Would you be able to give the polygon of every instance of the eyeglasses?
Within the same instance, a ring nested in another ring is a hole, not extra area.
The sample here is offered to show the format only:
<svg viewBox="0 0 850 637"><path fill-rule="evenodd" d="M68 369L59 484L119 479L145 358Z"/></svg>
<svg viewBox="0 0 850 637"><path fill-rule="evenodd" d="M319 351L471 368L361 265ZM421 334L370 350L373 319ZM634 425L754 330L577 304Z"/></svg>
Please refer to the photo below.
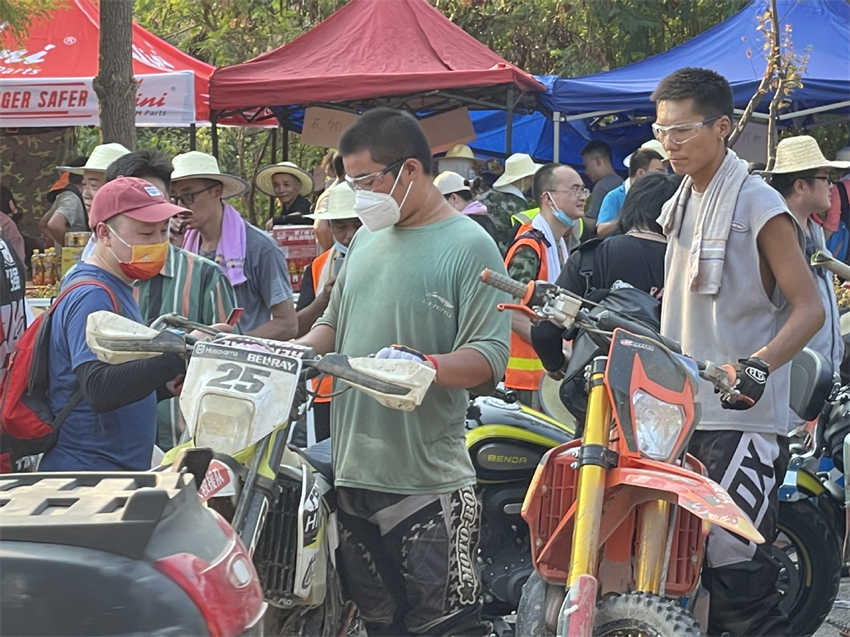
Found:
<svg viewBox="0 0 850 637"><path fill-rule="evenodd" d="M586 198L590 196L591 192L590 190L582 185L576 184L566 189L556 190L551 190L547 192L561 192L570 193L580 198Z"/></svg>
<svg viewBox="0 0 850 637"><path fill-rule="evenodd" d="M178 204L187 205L187 206L193 203L197 195L207 191L219 185L218 183L213 183L195 192L185 193L181 195L173 195L171 198L173 203Z"/></svg>
<svg viewBox="0 0 850 637"><path fill-rule="evenodd" d="M669 138L671 142L678 145L686 143L696 137L704 126L724 116L718 115L696 122L665 126L655 123L652 124L652 130L656 139L663 142L665 138Z"/></svg>
<svg viewBox="0 0 850 637"><path fill-rule="evenodd" d="M828 185L832 185L833 181L830 176L820 175L815 175L817 176L813 176L809 179L817 180L821 180L825 181Z"/></svg>
<svg viewBox="0 0 850 637"><path fill-rule="evenodd" d="M408 158L403 158L393 162L380 170L357 177L351 177L347 175L343 178L353 190L372 190L376 180L386 174L403 164Z"/></svg>

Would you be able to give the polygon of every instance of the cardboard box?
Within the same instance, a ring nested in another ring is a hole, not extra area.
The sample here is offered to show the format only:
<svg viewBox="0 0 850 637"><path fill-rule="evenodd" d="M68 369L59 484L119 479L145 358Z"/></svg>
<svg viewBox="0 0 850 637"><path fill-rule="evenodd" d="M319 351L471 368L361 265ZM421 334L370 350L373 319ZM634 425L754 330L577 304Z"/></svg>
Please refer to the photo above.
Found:
<svg viewBox="0 0 850 637"><path fill-rule="evenodd" d="M61 273L63 277L71 267L80 261L84 247L62 247L61 260Z"/></svg>
<svg viewBox="0 0 850 637"><path fill-rule="evenodd" d="M308 225L275 225L272 230L272 236L285 252L287 261L291 284L294 292L300 291L304 270L318 254L318 248L313 227Z"/></svg>

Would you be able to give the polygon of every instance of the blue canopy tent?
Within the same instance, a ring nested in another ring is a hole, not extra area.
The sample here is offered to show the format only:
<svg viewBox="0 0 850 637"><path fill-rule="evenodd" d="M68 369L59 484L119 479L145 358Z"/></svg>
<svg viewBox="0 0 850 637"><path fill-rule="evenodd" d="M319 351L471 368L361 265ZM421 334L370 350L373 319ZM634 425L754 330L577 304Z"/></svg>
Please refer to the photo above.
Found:
<svg viewBox="0 0 850 637"><path fill-rule="evenodd" d="M651 136L648 124L654 117L654 107L649 97L662 78L677 69L688 66L700 66L715 70L725 76L732 86L736 109L740 112L755 92L766 66L762 35L757 29L758 17L767 11L768 0L753 0L741 12L690 40L665 52L611 71L575 78L537 77L548 89L538 97L541 109L552 115L533 114L514 135L515 148L528 147L537 139L532 155L542 160L555 157L552 141L559 126L559 160L578 165L581 146L591 138L606 141L614 148L615 163ZM809 53L803 84L790 95L790 103L781 111L780 123L828 112L847 112L850 107L850 4L845 0L776 0L780 30L790 23L794 52L801 54ZM488 114L478 113L474 122L480 137L469 145L488 155L497 136L496 131L485 129L485 124L493 121ZM757 107L754 119L765 119L770 98L768 94ZM600 127L599 119L616 113L614 121ZM519 131L534 131L530 140L518 136Z"/></svg>

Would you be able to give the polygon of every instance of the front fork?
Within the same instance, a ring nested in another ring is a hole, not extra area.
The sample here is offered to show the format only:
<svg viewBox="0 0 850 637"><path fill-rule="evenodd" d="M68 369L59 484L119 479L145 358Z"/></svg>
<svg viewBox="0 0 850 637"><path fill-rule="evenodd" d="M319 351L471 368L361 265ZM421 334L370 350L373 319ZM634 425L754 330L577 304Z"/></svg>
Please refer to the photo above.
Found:
<svg viewBox="0 0 850 637"><path fill-rule="evenodd" d="M611 406L603 382L606 359L598 356L593 362L590 380L587 414L579 462L575 517L566 595L558 617L557 637L592 637L599 584L597 578L599 549L599 538L607 474L604 451L608 449L612 419ZM636 532L637 547L634 563L635 590L658 594L662 592L666 569L666 553L669 539L672 505L664 500L655 500L639 507Z"/></svg>
<svg viewBox="0 0 850 637"><path fill-rule="evenodd" d="M559 614L557 633L558 637L589 637L592 633L598 585L596 577L599 548L599 532L602 514L607 470L603 462L587 462L587 451L608 450L612 414L611 407L603 382L606 357L598 357L592 362L586 419L580 457L581 465L578 470L576 509L566 595Z"/></svg>

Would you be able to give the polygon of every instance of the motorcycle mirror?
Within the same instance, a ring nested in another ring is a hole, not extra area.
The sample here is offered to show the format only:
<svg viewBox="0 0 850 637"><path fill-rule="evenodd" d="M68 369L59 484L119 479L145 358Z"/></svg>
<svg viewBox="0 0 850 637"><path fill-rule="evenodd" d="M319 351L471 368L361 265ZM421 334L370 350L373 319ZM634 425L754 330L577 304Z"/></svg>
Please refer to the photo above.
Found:
<svg viewBox="0 0 850 637"><path fill-rule="evenodd" d="M86 327L86 343L99 360L111 364L115 364L154 357L164 353L173 353L184 354L186 350L185 335L167 331L159 332L132 320L109 311L98 311L88 315Z"/></svg>

